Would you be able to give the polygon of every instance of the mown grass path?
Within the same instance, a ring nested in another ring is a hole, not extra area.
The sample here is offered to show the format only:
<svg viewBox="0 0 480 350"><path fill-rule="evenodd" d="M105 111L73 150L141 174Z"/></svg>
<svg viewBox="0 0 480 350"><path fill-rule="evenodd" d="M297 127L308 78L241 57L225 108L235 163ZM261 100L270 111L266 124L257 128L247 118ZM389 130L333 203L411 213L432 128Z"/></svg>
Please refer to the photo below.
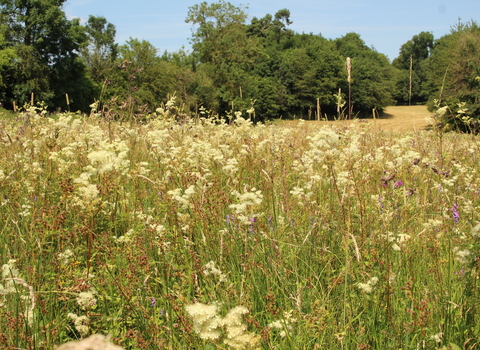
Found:
<svg viewBox="0 0 480 350"><path fill-rule="evenodd" d="M415 106L395 106L387 107L381 117L376 119L371 118L369 119L362 119L362 122L371 123L375 129L385 130L383 131L401 132L413 130L422 130L428 128L430 124L429 124L428 120L431 116L431 114L424 105L417 105ZM350 125L353 122L350 120L343 120L339 121L309 121L313 123L337 125L342 124ZM293 126L292 123L296 123L298 121L284 121L285 125Z"/></svg>

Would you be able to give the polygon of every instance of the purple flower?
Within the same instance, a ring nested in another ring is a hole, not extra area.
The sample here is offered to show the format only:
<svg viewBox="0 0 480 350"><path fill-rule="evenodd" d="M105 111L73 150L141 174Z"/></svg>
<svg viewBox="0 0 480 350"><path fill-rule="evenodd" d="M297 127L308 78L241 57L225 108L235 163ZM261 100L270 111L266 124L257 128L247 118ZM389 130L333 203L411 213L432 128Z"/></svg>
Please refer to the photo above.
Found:
<svg viewBox="0 0 480 350"><path fill-rule="evenodd" d="M228 226L231 225L231 224L234 220L234 216L232 215L228 215L227 213L226 218L226 223Z"/></svg>
<svg viewBox="0 0 480 350"><path fill-rule="evenodd" d="M400 180L394 183L394 188L397 188L402 186L403 185L403 181Z"/></svg>
<svg viewBox="0 0 480 350"><path fill-rule="evenodd" d="M455 223L458 223L460 219L460 215L458 211L458 206L455 202L450 210L453 214L452 215Z"/></svg>
<svg viewBox="0 0 480 350"><path fill-rule="evenodd" d="M151 307L155 307L156 300L153 296L151 299Z"/></svg>
<svg viewBox="0 0 480 350"><path fill-rule="evenodd" d="M254 223L256 222L256 218L250 218L249 221L251 222L249 230L250 233L253 234L255 233L254 228Z"/></svg>
<svg viewBox="0 0 480 350"><path fill-rule="evenodd" d="M379 204L381 209L384 209L383 197L381 196L379 196L378 201Z"/></svg>

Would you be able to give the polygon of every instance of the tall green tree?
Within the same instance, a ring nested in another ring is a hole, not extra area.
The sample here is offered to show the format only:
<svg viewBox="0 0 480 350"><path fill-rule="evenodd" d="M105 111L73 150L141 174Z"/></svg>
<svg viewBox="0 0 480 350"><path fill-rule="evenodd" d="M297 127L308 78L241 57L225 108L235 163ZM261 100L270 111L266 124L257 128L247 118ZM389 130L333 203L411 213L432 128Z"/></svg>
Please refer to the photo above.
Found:
<svg viewBox="0 0 480 350"><path fill-rule="evenodd" d="M7 42L15 49L18 58L16 63L9 73L6 91L7 98L21 104L29 101L31 92L35 94L37 100L44 100L52 107L66 108L65 94L69 94L72 108L79 109L87 109L94 93L93 85L89 79L85 78L85 71L84 66L78 58L78 51L87 38L84 29L80 24L78 19L68 20L63 12L62 7L65 0L0 0L0 13L6 20L7 29L5 34Z"/></svg>
<svg viewBox="0 0 480 350"><path fill-rule="evenodd" d="M4 78L3 80L4 71L8 69L12 65L14 64L14 60L17 56L15 50L6 42L5 35L6 26L0 22L0 92L2 87L4 84ZM2 100L3 98L5 96L2 96Z"/></svg>
<svg viewBox="0 0 480 350"><path fill-rule="evenodd" d="M130 38L125 44L119 47L119 56L116 62L115 68L109 76L109 80L103 101L108 109L114 109L118 108L126 110L130 113L129 117L142 115L155 110L171 96L176 95L178 102L189 105L194 104L192 87L194 78L190 69L177 65L175 61L171 62L167 54L160 58L157 54L157 50L149 41Z"/></svg>
<svg viewBox="0 0 480 350"><path fill-rule="evenodd" d="M203 3L190 7L186 21L194 26L192 37L193 49L198 55L203 70L212 80L217 90L217 96L221 113L231 108L233 103L235 109L244 109L250 104L253 88L251 72L262 53L262 48L256 37L247 35L245 21L247 16L243 8L234 6L222 0L214 4Z"/></svg>
<svg viewBox="0 0 480 350"><path fill-rule="evenodd" d="M90 75L94 81L101 84L105 82L109 73L115 66L115 61L118 55L118 44L115 43L116 30L114 25L110 23L103 17L88 16L90 17L85 25L85 29L88 39L87 43L80 50L81 57L83 58L88 69Z"/></svg>
<svg viewBox="0 0 480 350"><path fill-rule="evenodd" d="M425 66L427 77L426 87L429 92L429 107L433 112L439 107L446 107L441 122L448 128L457 128L464 131L475 129L475 133L479 131L480 109L480 26L474 21L464 23L459 23L450 30L452 31L435 42L431 55L425 62Z"/></svg>
<svg viewBox="0 0 480 350"><path fill-rule="evenodd" d="M397 87L395 95L396 100L401 103L416 102L426 102L428 98L427 92L423 88L423 83L426 78L423 63L430 55L434 42L433 34L429 32L422 32L403 44L400 50L399 56L393 60L392 64L397 70Z"/></svg>
<svg viewBox="0 0 480 350"><path fill-rule="evenodd" d="M344 59L350 56L352 69L351 74L352 81L351 84L351 101L353 108L353 113L360 112L370 112L374 109L381 112L386 107L394 103L393 95L395 88L395 73L387 57L384 55L367 46L357 33L349 33L335 41L337 48ZM345 80L342 90L347 92L348 86Z"/></svg>

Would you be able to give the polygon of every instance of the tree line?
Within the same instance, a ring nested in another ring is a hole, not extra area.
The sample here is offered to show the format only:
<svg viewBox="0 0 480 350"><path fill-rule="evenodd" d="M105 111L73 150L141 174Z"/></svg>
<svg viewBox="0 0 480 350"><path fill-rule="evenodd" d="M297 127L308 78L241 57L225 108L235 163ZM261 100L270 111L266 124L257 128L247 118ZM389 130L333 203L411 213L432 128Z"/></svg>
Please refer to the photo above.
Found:
<svg viewBox="0 0 480 350"><path fill-rule="evenodd" d="M62 8L65 0L0 0L0 99L6 109L31 102L32 97L56 109L89 112L93 102L105 114L126 110L136 116L148 115L174 94L184 113L197 113L201 110L224 115L237 110L252 111L257 120L296 116L307 118L351 116L376 113L393 104L428 103L431 109L447 106L448 118L479 118L480 29L476 22L459 23L451 28L451 32L436 41L430 32L419 33L401 47L397 58L390 62L386 56L367 46L358 33L348 33L338 39L326 39L320 34L297 33L289 29L291 13L286 9L248 21L245 9L222 0L215 3L203 2L189 8L186 19L192 26L192 51L160 52L148 41L131 38L123 46L115 43L115 26L103 17L90 16L84 24L78 19L68 20Z"/></svg>

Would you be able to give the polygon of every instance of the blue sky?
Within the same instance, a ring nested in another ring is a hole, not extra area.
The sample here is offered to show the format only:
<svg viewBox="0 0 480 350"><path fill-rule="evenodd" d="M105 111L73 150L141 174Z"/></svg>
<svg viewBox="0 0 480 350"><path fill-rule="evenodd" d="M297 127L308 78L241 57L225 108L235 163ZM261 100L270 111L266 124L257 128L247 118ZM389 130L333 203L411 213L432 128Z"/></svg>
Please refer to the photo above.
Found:
<svg viewBox="0 0 480 350"><path fill-rule="evenodd" d="M357 32L368 46L374 47L377 51L385 54L391 60L397 57L400 46L422 31L431 31L436 39L450 32L450 28L457 23L459 18L464 22L472 20L480 22L480 1L476 0L343 0L317 0L297 1L277 0L241 2L235 0L229 2L236 6L247 6L246 11L250 18L255 17L261 18L269 13L273 15L280 9L286 8L290 10L293 23L289 28L297 32L320 34L326 38L336 39L350 32ZM185 22L189 7L202 2L198 0L67 0L64 6L64 10L68 18L77 17L87 21L89 15L102 16L115 25L117 32L116 40L120 44L124 44L130 37L148 41L162 53L166 50L172 52L184 47L189 50L192 25Z"/></svg>

